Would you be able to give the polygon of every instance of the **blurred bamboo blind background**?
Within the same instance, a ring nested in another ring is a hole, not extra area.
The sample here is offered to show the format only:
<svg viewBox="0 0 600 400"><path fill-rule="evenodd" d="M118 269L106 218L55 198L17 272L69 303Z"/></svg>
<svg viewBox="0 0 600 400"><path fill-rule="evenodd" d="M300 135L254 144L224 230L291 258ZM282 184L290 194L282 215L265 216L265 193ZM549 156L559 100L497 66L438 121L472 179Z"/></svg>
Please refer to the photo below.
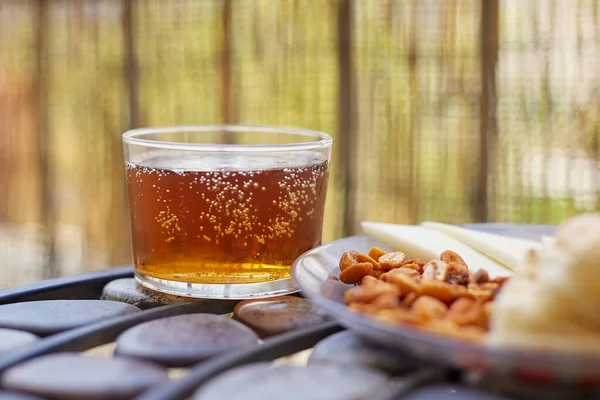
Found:
<svg viewBox="0 0 600 400"><path fill-rule="evenodd" d="M325 229L327 241L357 232L361 219L415 223L426 219L453 222L487 221L555 223L574 213L598 208L598 151L600 132L600 1L591 0L0 0L0 287L131 262L120 133L132 127L200 123L246 123L296 126L326 131L336 138Z"/></svg>

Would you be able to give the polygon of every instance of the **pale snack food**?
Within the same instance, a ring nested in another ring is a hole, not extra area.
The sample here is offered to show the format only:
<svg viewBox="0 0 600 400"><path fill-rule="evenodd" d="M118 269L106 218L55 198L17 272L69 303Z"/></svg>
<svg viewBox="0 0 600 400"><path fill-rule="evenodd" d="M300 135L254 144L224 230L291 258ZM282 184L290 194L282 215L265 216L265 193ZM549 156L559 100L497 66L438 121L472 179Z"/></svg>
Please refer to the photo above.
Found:
<svg viewBox="0 0 600 400"><path fill-rule="evenodd" d="M459 254L471 268L484 269L492 276L505 276L513 272L510 268L494 260L464 243L439 231L421 226L393 224L372 222L363 222L362 227L364 232L395 250L400 250L410 258L421 258L425 260L436 259L444 250L451 250Z"/></svg>
<svg viewBox="0 0 600 400"><path fill-rule="evenodd" d="M600 352L600 269L600 214L583 214L567 221L561 225L552 241L545 241L543 247L536 251L532 251L519 272L504 287L495 302L488 341L492 346L538 348L550 348L558 350L596 352Z"/></svg>
<svg viewBox="0 0 600 400"><path fill-rule="evenodd" d="M482 232L453 225L434 222L423 222L421 226L441 232L467 245L472 247L497 262L508 267L514 271L522 264L526 254L532 249L538 249L542 244L536 241L505 236L492 233Z"/></svg>

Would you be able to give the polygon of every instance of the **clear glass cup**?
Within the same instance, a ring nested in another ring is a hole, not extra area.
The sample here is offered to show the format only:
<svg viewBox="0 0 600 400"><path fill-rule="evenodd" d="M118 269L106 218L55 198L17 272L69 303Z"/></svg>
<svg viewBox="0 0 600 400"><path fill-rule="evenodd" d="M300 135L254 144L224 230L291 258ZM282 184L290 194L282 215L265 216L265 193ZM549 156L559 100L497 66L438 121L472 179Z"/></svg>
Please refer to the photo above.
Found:
<svg viewBox="0 0 600 400"><path fill-rule="evenodd" d="M143 285L152 289L178 295L203 298L237 299L274 296L298 291L290 277L290 266L296 257L321 244L322 229L332 143L332 138L326 134L310 130L261 126L224 125L220 126L183 126L137 129L126 132L123 137L130 211L135 277Z"/></svg>

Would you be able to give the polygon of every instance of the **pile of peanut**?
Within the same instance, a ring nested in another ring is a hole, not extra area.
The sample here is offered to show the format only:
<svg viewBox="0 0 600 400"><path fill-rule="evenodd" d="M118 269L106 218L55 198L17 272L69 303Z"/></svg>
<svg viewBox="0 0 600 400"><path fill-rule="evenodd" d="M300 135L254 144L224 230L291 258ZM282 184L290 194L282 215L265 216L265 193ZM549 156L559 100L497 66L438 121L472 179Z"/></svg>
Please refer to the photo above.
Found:
<svg viewBox="0 0 600 400"><path fill-rule="evenodd" d="M401 252L388 253L374 246L367 254L351 251L343 254L339 264L341 272L338 279L344 283L361 285L346 291L344 300L346 305L353 311L369 314L380 320L397 324L409 324L424 330L448 336L452 338L478 342L484 339L489 327L489 322L495 296L508 278L490 279L486 271L480 270L470 275L467 263L456 253L449 250L443 252L439 258L425 262L420 259L406 260L405 254Z"/></svg>

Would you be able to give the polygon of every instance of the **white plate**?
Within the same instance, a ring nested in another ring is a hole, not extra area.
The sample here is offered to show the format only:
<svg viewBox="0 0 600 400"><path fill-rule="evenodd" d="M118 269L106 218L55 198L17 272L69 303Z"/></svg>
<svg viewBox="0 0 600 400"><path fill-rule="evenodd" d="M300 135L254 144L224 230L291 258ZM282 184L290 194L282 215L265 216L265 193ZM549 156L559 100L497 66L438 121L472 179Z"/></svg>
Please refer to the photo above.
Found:
<svg viewBox="0 0 600 400"><path fill-rule="evenodd" d="M395 325L383 323L363 314L352 312L343 304L343 295L351 286L330 278L339 276L339 259L344 252L352 250L366 253L373 246L386 247L369 236L352 236L323 245L307 252L297 259L292 267L292 275L297 287L301 288L303 294L340 322L344 326L371 340L375 341L391 349L407 350L419 357L466 370L474 370L484 373L500 373L522 379L546 382L558 382L589 386L600 386L600 358L580 355L547 351L541 352L498 349L457 341L422 331L408 325Z"/></svg>

